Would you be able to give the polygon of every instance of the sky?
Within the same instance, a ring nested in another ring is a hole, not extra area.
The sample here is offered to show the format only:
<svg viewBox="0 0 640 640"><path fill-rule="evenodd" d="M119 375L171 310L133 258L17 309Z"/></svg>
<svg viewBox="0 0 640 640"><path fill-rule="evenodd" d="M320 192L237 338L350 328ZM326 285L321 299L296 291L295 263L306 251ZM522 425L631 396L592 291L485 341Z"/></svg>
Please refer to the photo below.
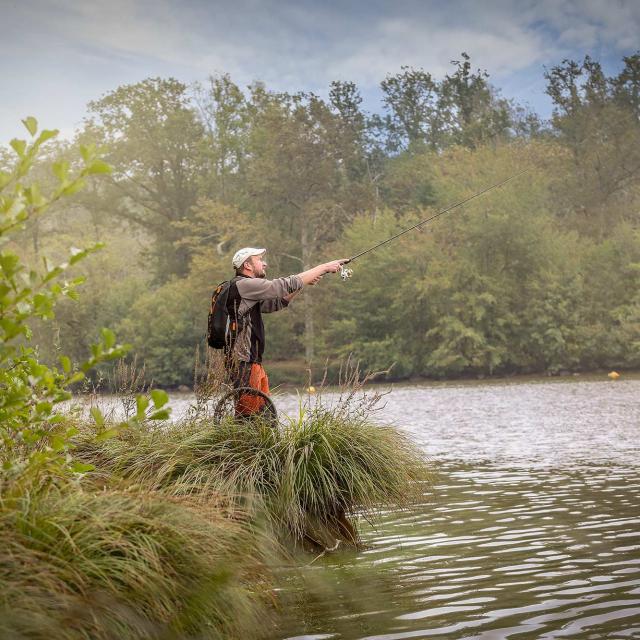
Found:
<svg viewBox="0 0 640 640"><path fill-rule="evenodd" d="M0 0L0 145L17 135L27 135L19 121L29 114L37 117L42 127L60 129L63 136L70 138L85 116L87 103L120 86L152 77L174 77L186 83L205 81L210 74L228 73L240 87L259 79L273 90L312 91L326 97L331 80L351 80L359 86L367 111L381 111L379 84L387 74L397 73L403 65L422 68L440 80L463 51L470 54L473 67L486 70L504 97L511 98L548 118L552 109L545 92L544 71L566 58L581 60L586 53L601 61L607 73L615 73L622 66L622 57L640 50L640 0L362 0L35 0Z"/></svg>

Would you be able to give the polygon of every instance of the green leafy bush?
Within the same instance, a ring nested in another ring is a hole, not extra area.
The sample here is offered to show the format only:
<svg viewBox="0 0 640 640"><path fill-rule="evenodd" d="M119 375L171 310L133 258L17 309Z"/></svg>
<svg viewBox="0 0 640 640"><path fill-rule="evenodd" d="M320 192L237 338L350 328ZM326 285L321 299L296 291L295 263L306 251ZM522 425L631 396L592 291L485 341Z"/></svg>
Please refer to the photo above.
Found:
<svg viewBox="0 0 640 640"><path fill-rule="evenodd" d="M45 260L42 270L28 269L10 246L13 235L59 200L80 190L88 176L110 171L93 147L80 147L81 162L74 168L65 160L51 165L59 186L45 196L28 174L41 147L57 133L45 130L37 136L37 123L32 117L23 121L34 141L11 141L16 157L11 169L0 173L0 332L0 537L4 542L0 558L0 636L39 638L205 638L242 637L257 627L258 602L254 586L262 581L262 539L237 507L231 516L215 501L192 503L185 499L171 500L148 491L90 491L96 485L79 481L94 465L79 462L72 454L78 429L74 417L65 412L61 404L71 398L70 386L81 381L94 365L124 355L128 347L116 345L114 333L104 328L87 361L74 365L68 356L60 356L59 367L49 367L39 361L36 347L31 342L30 321L53 318L55 304L63 296L74 298L81 278L64 280L67 270L97 248L71 249L68 261L54 266ZM97 408L90 409L93 421L85 434L90 442L103 443L127 428L141 429L149 420L167 419L167 393L154 389L147 395L138 395L125 423L109 423ZM254 585L250 590L245 580L250 572Z"/></svg>
<svg viewBox="0 0 640 640"><path fill-rule="evenodd" d="M42 470L81 472L88 468L72 460L69 450L74 429L68 427L63 414L58 411L60 404L70 398L70 386L84 378L86 372L100 362L123 355L125 347L116 345L114 334L107 329L102 329L102 341L92 346L90 357L76 368L67 356L61 356L59 367L50 368L39 362L35 349L30 343L29 321L34 318L52 319L55 302L62 296L74 297L82 278L65 279L66 271L99 247L99 243L84 249L71 248L68 260L60 264L51 264L45 258L39 270L27 267L10 247L11 238L30 221L43 215L51 204L75 193L83 187L87 177L110 172L110 167L100 159L95 147L81 146L79 167L72 167L68 161L53 162L52 167L58 185L49 193L42 193L38 184L29 178L29 172L46 142L58 135L56 130L44 130L39 133L36 120L30 117L22 121L32 138L31 142L15 139L10 144L15 154L11 170L0 172L0 356L0 457L4 472L21 473Z"/></svg>

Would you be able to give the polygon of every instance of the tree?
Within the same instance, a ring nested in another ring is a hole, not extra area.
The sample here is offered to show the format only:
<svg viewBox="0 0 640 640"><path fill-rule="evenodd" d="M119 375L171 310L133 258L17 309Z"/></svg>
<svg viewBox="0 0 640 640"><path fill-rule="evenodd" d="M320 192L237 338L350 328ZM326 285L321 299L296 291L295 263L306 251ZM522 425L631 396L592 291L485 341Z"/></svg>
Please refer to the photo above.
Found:
<svg viewBox="0 0 640 640"><path fill-rule="evenodd" d="M338 236L341 230L354 214L354 207L365 208L371 199L357 200L352 198L353 188L362 194L360 180L353 178L352 168L362 161L362 148L357 135L344 135L345 127L354 125L332 111L329 105L313 94L274 94L266 92L262 86L253 86L252 96L253 124L251 135L251 159L248 172L249 186L256 210L267 219L280 247L295 260L296 269L303 270L311 267L319 258L321 249ZM314 359L314 321L311 296L307 292L304 297L305 339L305 353L308 363Z"/></svg>
<svg viewBox="0 0 640 640"><path fill-rule="evenodd" d="M580 152L580 147L590 134L589 127L585 128L593 118L601 115L601 111L607 103L609 94L608 83L598 62L593 60L587 55L582 63L567 59L544 74L547 84L546 92L551 98L554 105L553 123L575 155Z"/></svg>
<svg viewBox="0 0 640 640"><path fill-rule="evenodd" d="M108 146L107 158L115 168L112 177L112 189L103 194L103 206L109 211L140 226L153 240L149 253L152 269L158 281L163 281L172 275L183 275L188 271L189 256L185 247L177 244L180 234L176 224L188 216L198 197L198 189L205 165L202 161L204 142L204 130L189 102L186 86L176 80L155 78L123 86L88 105L93 118L87 123L85 134Z"/></svg>
<svg viewBox="0 0 640 640"><path fill-rule="evenodd" d="M622 70L619 74L612 82L615 99L620 105L629 110L635 115L636 122L640 121L640 52L631 56L627 56L623 58L625 64Z"/></svg>
<svg viewBox="0 0 640 640"><path fill-rule="evenodd" d="M579 221L581 232L603 239L612 225L622 220L637 218L637 191L634 187L640 174L640 128L634 96L637 92L636 79L638 63L636 57L626 58L626 66L617 78L607 78L598 62L586 56L581 64L567 59L546 73L547 91L554 103L553 125L561 140L571 152L572 162L557 189L564 207Z"/></svg>
<svg viewBox="0 0 640 640"><path fill-rule="evenodd" d="M387 76L380 85L383 93L383 104L389 113L390 148L396 152L404 148L413 149L427 146L433 149L440 147L444 125L440 102L440 87L430 74L422 69L414 69L404 65L399 73Z"/></svg>
<svg viewBox="0 0 640 640"><path fill-rule="evenodd" d="M496 92L487 82L488 74L484 71L472 72L469 54L462 52L462 61L451 61L456 70L437 83L427 71L402 66L400 73L388 76L381 84L384 105L388 112L389 146L393 153L403 149L414 152L426 147L432 150L440 150L453 144L474 148L486 142L509 137L512 133L512 106L505 100L498 97Z"/></svg>
<svg viewBox="0 0 640 640"><path fill-rule="evenodd" d="M249 107L242 91L231 79L228 73L210 77L206 86L196 86L195 100L202 121L206 130L206 142L204 156L211 164L200 193L213 200L229 204L244 191L245 166L248 152L247 148L250 124Z"/></svg>
<svg viewBox="0 0 640 640"><path fill-rule="evenodd" d="M443 117L452 142L470 148L474 148L485 143L509 137L512 125L509 104L506 100L498 98L495 90L487 83L488 73L479 69L474 73L471 69L470 56L463 51L461 61L451 61L456 68L454 74L447 74L441 84L440 89Z"/></svg>

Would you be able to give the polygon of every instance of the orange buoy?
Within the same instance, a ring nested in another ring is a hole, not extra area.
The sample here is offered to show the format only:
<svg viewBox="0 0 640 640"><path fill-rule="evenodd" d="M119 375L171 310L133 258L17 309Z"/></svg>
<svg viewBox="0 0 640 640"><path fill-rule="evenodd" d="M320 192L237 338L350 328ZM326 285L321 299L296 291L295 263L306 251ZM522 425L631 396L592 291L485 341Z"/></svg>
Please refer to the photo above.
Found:
<svg viewBox="0 0 640 640"><path fill-rule="evenodd" d="M608 373L608 377L613 380L617 380L620 376L620 374L619 373L615 371L610 371L612 372Z"/></svg>

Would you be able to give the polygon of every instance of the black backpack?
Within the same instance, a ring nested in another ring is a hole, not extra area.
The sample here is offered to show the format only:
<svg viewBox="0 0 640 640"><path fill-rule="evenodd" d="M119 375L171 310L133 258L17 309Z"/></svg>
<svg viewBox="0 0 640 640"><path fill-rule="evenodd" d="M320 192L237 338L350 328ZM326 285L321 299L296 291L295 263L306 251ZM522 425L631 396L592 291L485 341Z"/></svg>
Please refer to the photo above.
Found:
<svg viewBox="0 0 640 640"><path fill-rule="evenodd" d="M207 341L209 346L216 349L224 349L228 350L232 348L236 338L238 330L236 314L230 313L230 309L239 303L235 278L234 280L221 282L212 294L211 303L208 319Z"/></svg>

